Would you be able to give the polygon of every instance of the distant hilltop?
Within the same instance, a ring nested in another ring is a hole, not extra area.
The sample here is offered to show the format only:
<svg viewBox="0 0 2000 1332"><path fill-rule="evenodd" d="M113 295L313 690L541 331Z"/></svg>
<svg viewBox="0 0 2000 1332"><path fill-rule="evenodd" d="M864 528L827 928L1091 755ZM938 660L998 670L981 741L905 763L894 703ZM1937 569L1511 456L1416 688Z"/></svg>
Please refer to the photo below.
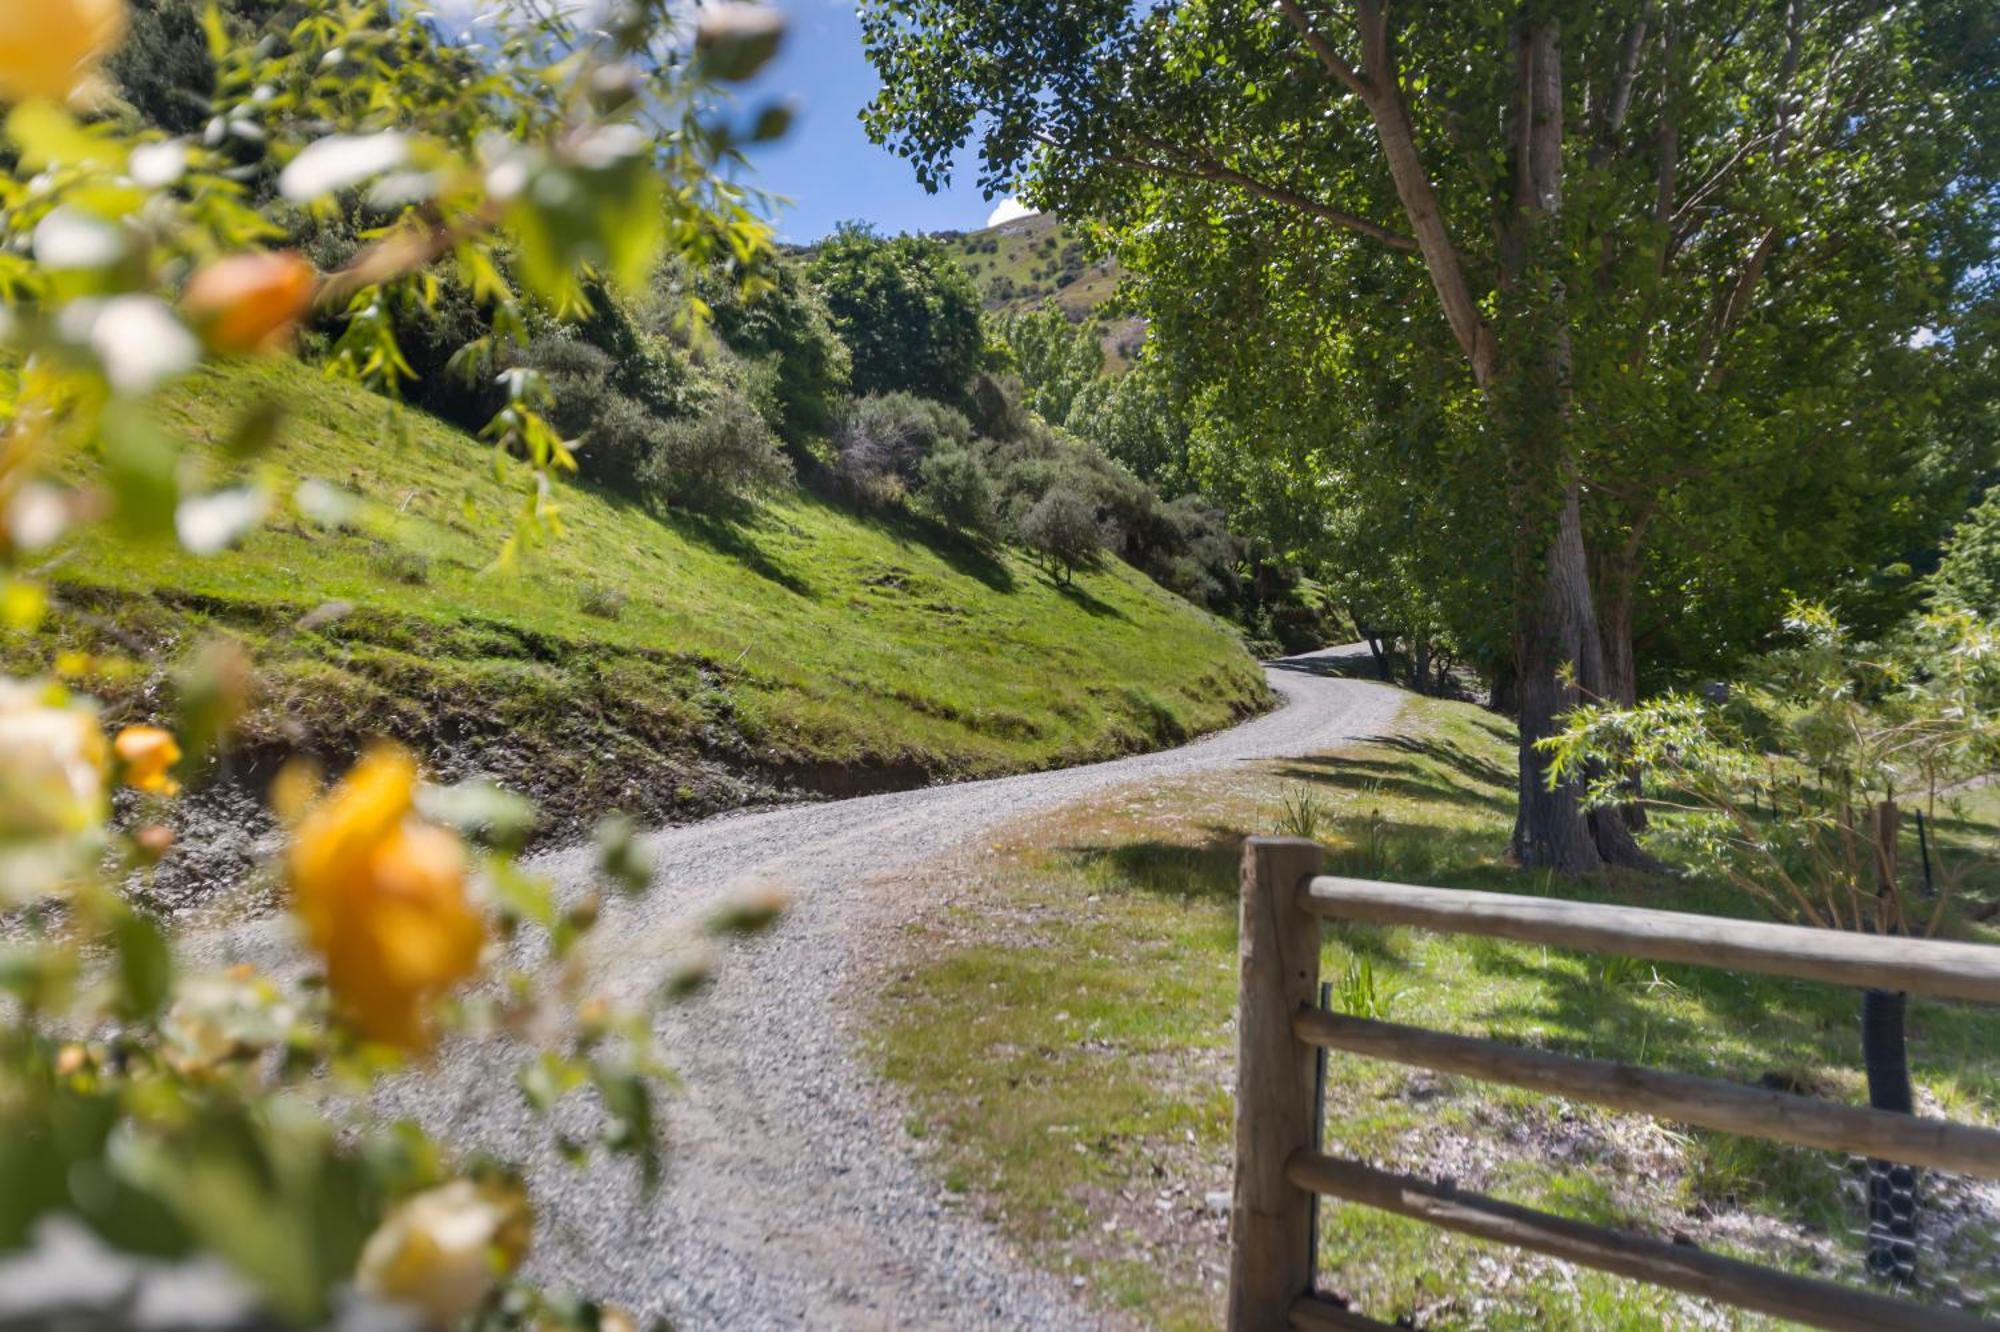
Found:
<svg viewBox="0 0 2000 1332"><path fill-rule="evenodd" d="M1089 317L1116 292L1120 273L1115 261L1090 262L1082 244L1053 214L1035 213L972 232L945 231L934 234L952 247L972 275L988 309L998 311L1024 311L1053 302L1076 322Z"/></svg>

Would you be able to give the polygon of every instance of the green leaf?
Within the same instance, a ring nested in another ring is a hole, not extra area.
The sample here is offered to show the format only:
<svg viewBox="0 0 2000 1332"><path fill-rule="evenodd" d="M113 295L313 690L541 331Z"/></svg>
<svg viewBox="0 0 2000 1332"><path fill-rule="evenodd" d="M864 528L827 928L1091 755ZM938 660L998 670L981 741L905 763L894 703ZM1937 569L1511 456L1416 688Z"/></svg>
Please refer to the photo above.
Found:
<svg viewBox="0 0 2000 1332"><path fill-rule="evenodd" d="M113 925L113 934L118 956L119 1008L121 1015L134 1020L149 1019L161 1009L170 991L173 971L172 957L163 932L152 919L136 911L125 911Z"/></svg>
<svg viewBox="0 0 2000 1332"><path fill-rule="evenodd" d="M105 407L100 424L100 439L107 483L115 501L115 519L128 535L141 540L162 540L172 538L180 490L177 478L179 454L174 443L141 406L115 399Z"/></svg>

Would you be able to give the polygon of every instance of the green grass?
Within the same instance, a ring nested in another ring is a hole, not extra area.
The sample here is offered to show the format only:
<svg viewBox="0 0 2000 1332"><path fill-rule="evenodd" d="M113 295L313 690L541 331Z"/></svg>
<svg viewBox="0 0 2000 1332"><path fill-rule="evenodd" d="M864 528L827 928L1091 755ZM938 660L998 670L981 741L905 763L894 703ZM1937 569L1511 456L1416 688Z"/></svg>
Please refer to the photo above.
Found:
<svg viewBox="0 0 2000 1332"><path fill-rule="evenodd" d="M1218 1322L1226 1224L1203 1200L1229 1188L1237 850L1243 834L1314 824L1337 873L1747 916L1748 903L1713 883L1616 877L1568 885L1502 863L1511 817L1512 735L1496 718L1464 705L1413 699L1398 736L1327 755L1118 793L1027 826L967 868L977 886L945 918L914 926L878 1002L875 1052L885 1073L904 1086L948 1183L977 1197L1046 1266L1086 1277L1097 1298L1163 1328L1210 1328ZM1345 1056L1329 1062L1327 1132L1330 1149L1590 1221L1639 1228L1797 1270L1859 1281L1858 1216L1848 1162ZM1739 1080L1768 1080L1859 1100L1857 995L1837 988L1410 931L1330 927L1321 966L1340 1006L1406 1023ZM1650 1289L1329 1202L1322 1217L1321 1283L1375 1318L1429 1328L1650 1329L1666 1325L1765 1327ZM1910 1027L1913 1066L1928 1112L2000 1123L2000 1029L1989 1010L1916 1001ZM1952 1234L1924 1261L1956 1275L1990 1314L2000 1308L2000 1258L1990 1221L1964 1181L1926 1181ZM1944 834L1954 855L1994 848L1996 829L1974 808ZM1954 932L1999 943L2000 932L1959 918ZM1968 906L1992 899L1987 889L1968 887Z"/></svg>
<svg viewBox="0 0 2000 1332"><path fill-rule="evenodd" d="M62 609L38 637L6 643L7 664L18 671L46 665L58 651L146 652L140 675L85 678L126 715L158 708L168 670L205 633L235 634L259 656L262 693L247 728L251 747L305 742L336 753L380 732L540 791L576 816L615 806L653 814L741 799L725 774L799 780L826 790L1060 765L1173 742L1226 723L1264 701L1263 679L1230 629L1114 561L1061 589L1016 552L974 545L914 518L867 518L799 492L728 515L663 514L578 484L557 492L567 535L512 574L490 571L521 498L519 467L497 481L490 450L449 427L288 361L210 371L168 402L168 424L199 442L223 440L246 403L273 394L288 408L283 446L259 464L282 494L299 478L316 477L378 500L380 522L333 530L283 511L237 550L212 557L91 537L54 569ZM352 612L315 629L295 630L299 617L329 601L351 602Z"/></svg>

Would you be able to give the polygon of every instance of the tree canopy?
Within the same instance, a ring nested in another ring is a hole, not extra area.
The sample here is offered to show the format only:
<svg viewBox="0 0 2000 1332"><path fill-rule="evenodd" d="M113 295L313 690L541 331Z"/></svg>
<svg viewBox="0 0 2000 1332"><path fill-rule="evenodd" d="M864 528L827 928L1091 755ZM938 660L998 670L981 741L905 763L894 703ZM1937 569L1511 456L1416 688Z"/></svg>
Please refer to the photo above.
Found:
<svg viewBox="0 0 2000 1332"><path fill-rule="evenodd" d="M1992 279L1994 99L1990 27L1965 0L1883 4L1479 3L1453 7L1218 0L1141 9L1100 1L1055 7L1008 0L869 0L863 34L885 86L864 118L933 185L977 135L982 186L1104 225L1150 319L1154 349L1222 422L1210 435L1299 471L1288 492L1359 502L1374 522L1422 511L1401 535L1482 572L1456 610L1492 648L1489 672L1518 681L1524 728L1518 855L1573 870L1631 853L1620 831L1550 780L1532 742L1582 696L1629 697L1636 685L1639 638L1684 637L1691 653L1723 653L1759 633L1787 588L1855 577L1950 505L1969 461L1930 453L1952 331Z"/></svg>
<svg viewBox="0 0 2000 1332"><path fill-rule="evenodd" d="M881 237L862 225L846 224L818 248L810 267L810 276L824 294L835 326L852 355L852 389L860 395L906 391L943 401L959 401L984 351L980 300L969 275L938 240L915 236Z"/></svg>

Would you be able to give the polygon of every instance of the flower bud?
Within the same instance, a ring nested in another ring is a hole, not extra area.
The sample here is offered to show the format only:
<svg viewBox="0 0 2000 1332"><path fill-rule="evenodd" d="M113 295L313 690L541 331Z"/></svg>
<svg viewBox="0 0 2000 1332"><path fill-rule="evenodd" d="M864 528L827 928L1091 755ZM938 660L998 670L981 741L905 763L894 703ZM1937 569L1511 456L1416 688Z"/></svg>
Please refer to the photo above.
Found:
<svg viewBox="0 0 2000 1332"><path fill-rule="evenodd" d="M124 38L127 20L124 0L9 0L0 6L0 101L17 102L38 98L62 101L70 98L93 82L96 67Z"/></svg>
<svg viewBox="0 0 2000 1332"><path fill-rule="evenodd" d="M202 266L189 283L182 301L184 312L212 350L226 355L283 348L311 301L317 286L317 276L311 264L294 252L239 253Z"/></svg>

